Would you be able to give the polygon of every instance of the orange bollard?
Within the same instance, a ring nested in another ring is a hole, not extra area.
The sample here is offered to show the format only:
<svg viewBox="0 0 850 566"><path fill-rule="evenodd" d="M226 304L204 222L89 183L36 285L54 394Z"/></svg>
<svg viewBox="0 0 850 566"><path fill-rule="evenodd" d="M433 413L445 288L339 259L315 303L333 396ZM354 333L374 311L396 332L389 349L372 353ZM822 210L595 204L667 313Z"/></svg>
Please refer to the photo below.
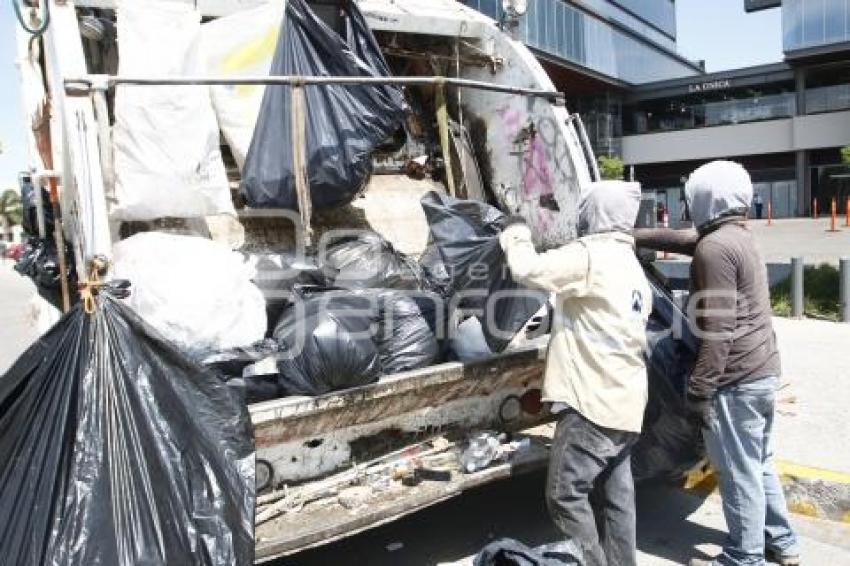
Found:
<svg viewBox="0 0 850 566"><path fill-rule="evenodd" d="M772 201L768 199L767 208L767 225L771 227L773 219L773 214Z"/></svg>
<svg viewBox="0 0 850 566"><path fill-rule="evenodd" d="M819 217L818 202L817 198L813 198L813 217L814 219L818 219Z"/></svg>

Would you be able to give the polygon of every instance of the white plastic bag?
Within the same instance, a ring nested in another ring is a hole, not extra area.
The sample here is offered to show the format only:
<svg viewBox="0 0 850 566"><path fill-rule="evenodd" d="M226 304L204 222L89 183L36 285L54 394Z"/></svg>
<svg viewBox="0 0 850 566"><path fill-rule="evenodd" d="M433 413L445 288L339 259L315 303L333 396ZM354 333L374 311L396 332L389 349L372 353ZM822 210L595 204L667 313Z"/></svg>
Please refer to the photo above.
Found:
<svg viewBox="0 0 850 566"><path fill-rule="evenodd" d="M222 244L200 237L150 232L135 235L113 245L114 277L131 281L131 295L126 301L138 314L167 338L190 353L246 346L263 339L267 330L266 309L263 293L250 281L256 271L243 261L243 257Z"/></svg>
<svg viewBox="0 0 850 566"><path fill-rule="evenodd" d="M139 86L117 86L115 104L114 151L117 202L112 210L113 218L119 220L148 220L165 217L191 218L225 213L235 215L226 174L219 147L219 132L207 86ZM119 75L146 77L194 75L200 68L197 51L197 41L200 29L200 13L189 4L157 1L140 2L127 0L120 3L118 9Z"/></svg>
<svg viewBox="0 0 850 566"><path fill-rule="evenodd" d="M200 49L206 74L234 77L268 75L278 39L285 2L275 1L251 9L240 11L228 16L216 19L201 26ZM243 166L251 141L265 90L265 85L216 85L211 87L212 102L219 125L240 170Z"/></svg>
<svg viewBox="0 0 850 566"><path fill-rule="evenodd" d="M450 345L451 349L457 357L459 361L466 362L476 361L491 358L494 354L487 344L479 318L471 316L458 325L450 341Z"/></svg>

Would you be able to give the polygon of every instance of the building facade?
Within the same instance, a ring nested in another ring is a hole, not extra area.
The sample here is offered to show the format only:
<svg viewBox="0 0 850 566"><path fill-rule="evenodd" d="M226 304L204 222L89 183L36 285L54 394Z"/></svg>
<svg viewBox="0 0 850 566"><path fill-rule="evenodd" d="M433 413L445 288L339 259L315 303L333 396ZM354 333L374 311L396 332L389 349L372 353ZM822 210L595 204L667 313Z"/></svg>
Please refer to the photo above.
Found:
<svg viewBox="0 0 850 566"><path fill-rule="evenodd" d="M622 104L624 96L636 85L656 81L703 74L703 67L677 54L676 8L674 0L529 0L526 14L518 20L515 32L537 55L559 89L567 93L569 108L582 114L592 144L598 154L621 154L620 140L622 136ZM501 0L462 0L468 5L499 21L505 17Z"/></svg>
<svg viewBox="0 0 850 566"><path fill-rule="evenodd" d="M850 195L850 170L842 163L841 148L850 144L850 0L743 0L742 10L781 9L784 60L774 64L707 74L701 65L678 55L675 0L528 0L527 13L517 23L516 34L535 52L559 89L567 93L569 108L581 114L597 154L617 155L634 168L635 178L664 205L674 226L684 217L682 189L688 174L705 161L724 158L739 161L751 171L757 192L777 218L811 214L816 200L821 211L827 210L833 197L842 205ZM498 20L503 19L502 0L463 0L467 4Z"/></svg>
<svg viewBox="0 0 850 566"><path fill-rule="evenodd" d="M655 192L658 200L669 209L672 223L682 217L682 187L688 173L706 160L726 158L741 162L750 172L762 202L769 203L776 218L813 214L815 208L827 213L834 198L842 212L850 192L850 170L842 162L841 148L850 144L850 0L747 0L748 10L775 8L782 6L784 62L705 75L697 79L664 80L638 86L627 95L623 114L622 156L627 163L634 165L644 188Z"/></svg>

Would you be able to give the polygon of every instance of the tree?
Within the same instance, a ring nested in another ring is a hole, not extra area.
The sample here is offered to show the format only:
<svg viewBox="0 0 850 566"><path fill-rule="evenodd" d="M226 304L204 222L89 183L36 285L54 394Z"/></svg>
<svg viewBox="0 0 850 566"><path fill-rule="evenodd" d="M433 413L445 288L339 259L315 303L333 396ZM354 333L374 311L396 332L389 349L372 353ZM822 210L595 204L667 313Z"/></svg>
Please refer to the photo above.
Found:
<svg viewBox="0 0 850 566"><path fill-rule="evenodd" d="M841 148L841 155L843 164L848 165L850 165L850 146L845 146Z"/></svg>
<svg viewBox="0 0 850 566"><path fill-rule="evenodd" d="M6 189L0 196L0 225L2 225L5 240L11 241L13 237L12 228L16 225L20 225L22 218L22 206L21 199L18 193L11 189Z"/></svg>
<svg viewBox="0 0 850 566"><path fill-rule="evenodd" d="M601 177L606 180L622 180L624 176L625 164L618 156L600 156L598 160Z"/></svg>

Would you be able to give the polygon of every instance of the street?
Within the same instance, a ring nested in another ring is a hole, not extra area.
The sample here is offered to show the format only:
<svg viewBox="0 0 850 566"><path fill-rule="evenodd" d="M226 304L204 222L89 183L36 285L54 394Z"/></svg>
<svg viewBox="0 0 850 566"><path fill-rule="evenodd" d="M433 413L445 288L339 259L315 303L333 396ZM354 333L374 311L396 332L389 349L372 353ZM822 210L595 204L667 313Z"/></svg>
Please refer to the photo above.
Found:
<svg viewBox="0 0 850 566"><path fill-rule="evenodd" d="M427 566L443 564L471 566L473 556L490 541L502 537L511 537L533 546L558 540L558 536L547 515L543 495L544 473L536 473L490 485L409 517L326 546L275 562L275 566L325 566L333 564L353 564L373 566ZM661 486L643 486L637 494L639 566L663 566L687 563L691 557L712 556L718 552L725 535L724 521L717 496L705 498L673 488ZM795 516L795 525L803 538L804 565L850 566L850 526Z"/></svg>

